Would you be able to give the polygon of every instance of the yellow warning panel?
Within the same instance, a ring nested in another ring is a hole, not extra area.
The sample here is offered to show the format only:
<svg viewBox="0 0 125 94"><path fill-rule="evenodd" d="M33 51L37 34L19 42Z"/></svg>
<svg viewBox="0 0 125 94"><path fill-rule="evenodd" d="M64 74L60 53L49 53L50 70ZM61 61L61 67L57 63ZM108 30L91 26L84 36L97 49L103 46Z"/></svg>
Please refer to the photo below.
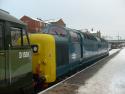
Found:
<svg viewBox="0 0 125 94"><path fill-rule="evenodd" d="M55 45L55 39L52 35L44 34L32 34L30 35L29 36L30 42L32 46L33 51L32 60L33 74L35 74L39 73L40 77L45 77L46 81L44 82L48 83L53 82L56 80L56 57L55 52L56 54Z"/></svg>

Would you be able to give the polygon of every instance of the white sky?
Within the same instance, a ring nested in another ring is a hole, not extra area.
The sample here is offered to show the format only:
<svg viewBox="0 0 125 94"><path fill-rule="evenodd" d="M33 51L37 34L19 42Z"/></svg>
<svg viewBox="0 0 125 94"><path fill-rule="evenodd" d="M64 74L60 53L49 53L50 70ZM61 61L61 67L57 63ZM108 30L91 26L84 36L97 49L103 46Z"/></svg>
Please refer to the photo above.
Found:
<svg viewBox="0 0 125 94"><path fill-rule="evenodd" d="M38 17L44 20L52 19L56 19L63 18L64 22L68 25L66 26L72 28L77 29L85 29L85 28L89 29L94 28L94 30L100 30L103 35L110 36L118 36L118 34L123 38L125 39L125 0L0 0L0 8L5 10L9 12L14 16L18 18L23 17L21 16L26 15L34 18L38 18Z"/></svg>

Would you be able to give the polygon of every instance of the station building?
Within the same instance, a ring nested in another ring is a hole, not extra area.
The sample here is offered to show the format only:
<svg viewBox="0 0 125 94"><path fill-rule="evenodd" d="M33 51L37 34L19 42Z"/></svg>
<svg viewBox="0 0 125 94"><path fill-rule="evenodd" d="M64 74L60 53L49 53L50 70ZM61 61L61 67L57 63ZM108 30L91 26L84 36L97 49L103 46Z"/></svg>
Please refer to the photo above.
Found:
<svg viewBox="0 0 125 94"><path fill-rule="evenodd" d="M65 27L66 25L63 20L64 19L54 20L50 20L44 21L38 18L36 19L29 17L24 15L24 16L19 19L22 20L25 24L26 22L28 32L31 33L35 33L42 32L42 30L47 23L55 24L60 26Z"/></svg>

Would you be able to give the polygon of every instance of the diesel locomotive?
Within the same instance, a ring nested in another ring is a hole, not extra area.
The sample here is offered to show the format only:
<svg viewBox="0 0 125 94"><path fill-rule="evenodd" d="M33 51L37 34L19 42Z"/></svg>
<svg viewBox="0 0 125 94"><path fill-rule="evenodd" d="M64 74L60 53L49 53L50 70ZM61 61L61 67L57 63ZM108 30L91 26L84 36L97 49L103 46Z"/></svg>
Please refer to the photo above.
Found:
<svg viewBox="0 0 125 94"><path fill-rule="evenodd" d="M0 10L0 94L5 94L9 92L9 94L17 94L21 93L21 94L26 90L28 91L32 83L32 55L31 57L32 52L31 48L29 44L29 40L28 35L26 31L26 25L21 21L12 16L7 12L3 10ZM24 41L24 37L22 36L25 36L25 43Z"/></svg>
<svg viewBox="0 0 125 94"><path fill-rule="evenodd" d="M36 83L36 85L41 83L51 83L55 81L56 81L57 78L70 72L78 68L84 64L101 57L105 56L109 54L108 47L108 42L105 40L101 38L96 37L90 34L91 33L86 33L82 32L79 30L72 29L52 24L47 24L43 30L41 31L45 34L30 34L29 36L30 42L32 46L33 52L32 61L33 59L32 65L33 69L33 73L34 83Z"/></svg>

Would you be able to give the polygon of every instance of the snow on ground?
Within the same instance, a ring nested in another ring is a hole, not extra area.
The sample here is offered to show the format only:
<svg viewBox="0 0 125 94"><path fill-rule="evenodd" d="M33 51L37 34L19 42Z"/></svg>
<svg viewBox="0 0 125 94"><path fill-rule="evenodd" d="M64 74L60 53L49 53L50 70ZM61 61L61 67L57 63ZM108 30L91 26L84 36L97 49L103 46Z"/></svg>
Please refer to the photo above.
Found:
<svg viewBox="0 0 125 94"><path fill-rule="evenodd" d="M86 85L85 83L84 85L79 87L77 91L76 89L76 94L125 94L125 48L123 49L122 49L118 55L117 55L112 59L105 64L106 65L102 67L96 74L86 81ZM113 49L115 50L111 50L110 53L111 54L115 52L117 52L115 51L119 49Z"/></svg>

